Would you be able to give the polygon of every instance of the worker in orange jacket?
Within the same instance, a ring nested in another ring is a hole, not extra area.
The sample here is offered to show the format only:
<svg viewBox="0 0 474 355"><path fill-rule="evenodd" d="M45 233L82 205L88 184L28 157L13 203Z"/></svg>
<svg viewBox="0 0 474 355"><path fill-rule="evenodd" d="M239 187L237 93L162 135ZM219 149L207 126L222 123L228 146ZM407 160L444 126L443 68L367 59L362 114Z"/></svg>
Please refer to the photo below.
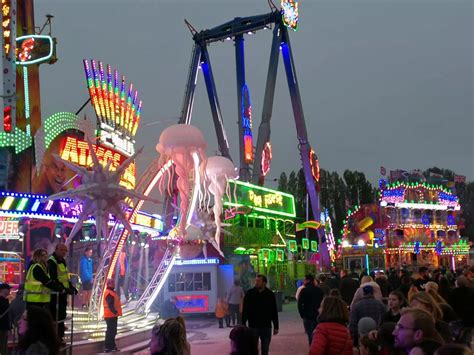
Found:
<svg viewBox="0 0 474 355"><path fill-rule="evenodd" d="M106 322L107 326L106 334L105 339L105 352L112 352L119 351L115 343L115 339L117 332L118 317L122 315L122 308L119 295L114 291L115 283L114 279L108 279L106 284L107 286L104 296L103 302L104 312L104 318Z"/></svg>
<svg viewBox="0 0 474 355"><path fill-rule="evenodd" d="M219 324L219 328L223 328L223 320L225 319L227 328L228 327L230 327L229 306L227 302L224 298L219 298L216 306L215 313L216 317L218 320Z"/></svg>

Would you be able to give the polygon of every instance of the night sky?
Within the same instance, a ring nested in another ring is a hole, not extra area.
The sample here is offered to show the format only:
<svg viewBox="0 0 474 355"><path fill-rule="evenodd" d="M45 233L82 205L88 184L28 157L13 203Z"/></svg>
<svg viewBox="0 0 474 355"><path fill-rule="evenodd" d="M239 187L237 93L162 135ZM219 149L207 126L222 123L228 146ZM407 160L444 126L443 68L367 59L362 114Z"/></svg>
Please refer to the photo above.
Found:
<svg viewBox="0 0 474 355"><path fill-rule="evenodd" d="M345 0L300 0L300 27L291 37L310 143L317 151L322 169L341 171L347 169L363 171L373 183L378 179L380 165L390 169L424 169L434 166L449 168L474 180L473 107L473 2L468 0ZM41 67L42 119L58 111L75 112L88 97L81 59L97 59L110 64L134 83L143 102L142 124L136 135L138 146L145 145L145 153L137 160L140 172L156 154L155 147L161 131L167 126L176 122L181 110L192 46L191 34L182 20L187 19L199 30L214 27L235 17L262 14L270 11L265 0L149 0L51 1L36 1L36 23L42 25L46 14L53 14L53 36L58 38L58 63ZM280 61L272 125L273 161L269 179L277 178L281 172L300 169L296 135L283 65ZM238 161L237 108L234 49L232 41L213 43L209 49L224 121L234 161ZM260 121L271 40L271 31L260 31L252 36L245 36L246 50L246 76L252 101L255 144ZM196 93L193 121L204 133L209 143L208 155L213 155L218 150L203 78L201 74ZM94 112L90 106L84 111L92 117Z"/></svg>

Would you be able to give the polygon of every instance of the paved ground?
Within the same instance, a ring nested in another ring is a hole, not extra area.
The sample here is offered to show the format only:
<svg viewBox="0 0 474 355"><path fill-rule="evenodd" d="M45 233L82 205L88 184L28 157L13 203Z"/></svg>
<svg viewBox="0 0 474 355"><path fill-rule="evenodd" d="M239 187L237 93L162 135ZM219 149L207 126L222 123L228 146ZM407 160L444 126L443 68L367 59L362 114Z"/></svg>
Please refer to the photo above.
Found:
<svg viewBox="0 0 474 355"><path fill-rule="evenodd" d="M230 353L230 342L229 337L230 328L219 329L216 320L212 318L200 319L186 319L188 340L191 344L191 351L192 355L206 355L210 354L214 355L224 355ZM283 312L279 312L280 328L280 333L272 338L270 349L270 354L275 355L302 355L308 353L307 339L304 333L303 325L296 308L296 302L291 303L283 306ZM141 352L137 354L148 354L148 352Z"/></svg>

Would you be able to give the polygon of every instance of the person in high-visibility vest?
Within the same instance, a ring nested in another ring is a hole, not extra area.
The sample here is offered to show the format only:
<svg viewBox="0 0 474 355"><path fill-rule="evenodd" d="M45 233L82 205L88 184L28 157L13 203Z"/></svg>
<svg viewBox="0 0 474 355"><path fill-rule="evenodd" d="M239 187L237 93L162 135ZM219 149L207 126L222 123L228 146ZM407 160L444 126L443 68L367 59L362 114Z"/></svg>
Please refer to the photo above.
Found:
<svg viewBox="0 0 474 355"><path fill-rule="evenodd" d="M56 281L51 279L49 273L47 265L48 259L48 252L44 249L36 249L33 254L31 262L27 272L25 283L24 299L27 305L27 309L33 306L44 308L49 310L51 298L51 292L65 292L64 286Z"/></svg>
<svg viewBox="0 0 474 355"><path fill-rule="evenodd" d="M50 309L53 317L58 323L58 334L62 344L65 330L64 320L66 319L67 311L67 294L73 295L73 296L77 294L77 290L70 283L68 270L65 258L67 254L68 250L67 246L61 242L56 245L55 251L48 260L48 267L50 278L63 286L66 292L61 294L57 298L56 294L51 294Z"/></svg>
<svg viewBox="0 0 474 355"><path fill-rule="evenodd" d="M115 287L115 283L114 279L108 279L106 284L107 286L104 296L103 300L104 316L107 326L106 334L105 339L105 352L110 352L119 351L115 343L115 338L117 331L118 317L122 315L122 308L120 298L114 289Z"/></svg>

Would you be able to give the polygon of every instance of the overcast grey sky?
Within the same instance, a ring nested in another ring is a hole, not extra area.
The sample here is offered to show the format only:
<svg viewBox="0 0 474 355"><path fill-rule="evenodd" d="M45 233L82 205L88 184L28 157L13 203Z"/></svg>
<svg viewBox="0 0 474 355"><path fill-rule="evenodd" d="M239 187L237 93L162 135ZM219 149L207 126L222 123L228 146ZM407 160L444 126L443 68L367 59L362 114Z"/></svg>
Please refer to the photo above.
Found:
<svg viewBox="0 0 474 355"><path fill-rule="evenodd" d="M342 172L345 168L362 171L374 182L378 177L381 164L388 169L425 169L432 166L447 168L474 180L473 100L473 3L469 0L300 0L300 28L291 38L310 142L319 155L321 168ZM191 36L183 21L185 17L198 29L211 28L235 17L268 13L267 0L74 0L36 0L36 21L39 26L47 13L54 14L53 34L58 40L58 63L41 67L42 118L59 111L76 111L88 97L82 65L82 58L94 58L110 64L126 75L138 90L143 101L142 125L137 134L138 145L145 145L145 152L138 162L140 172L156 153L154 148L162 129L175 122L180 112L192 46ZM289 171L300 168L295 128L281 59L280 61L272 128L273 160L270 178L278 177L281 171ZM234 52L233 42L212 44L209 49L224 120L234 160L238 162L237 109ZM253 106L253 133L256 138L261 112L271 39L271 31L261 31L246 39L246 75ZM204 133L209 143L208 155L218 151L202 75L198 84L193 121ZM158 121L162 123L143 126Z"/></svg>

